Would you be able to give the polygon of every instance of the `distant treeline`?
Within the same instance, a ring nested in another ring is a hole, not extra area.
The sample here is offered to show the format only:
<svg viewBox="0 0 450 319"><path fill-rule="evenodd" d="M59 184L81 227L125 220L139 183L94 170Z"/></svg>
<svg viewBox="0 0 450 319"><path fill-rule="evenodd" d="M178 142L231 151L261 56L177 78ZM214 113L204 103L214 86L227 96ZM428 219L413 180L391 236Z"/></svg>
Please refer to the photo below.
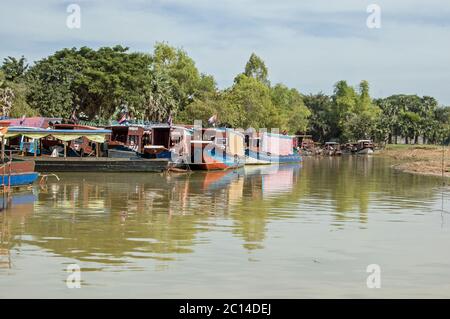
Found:
<svg viewBox="0 0 450 319"><path fill-rule="evenodd" d="M242 72L235 77L232 86L222 90L218 88L213 76L201 73L184 50L170 46L166 43L156 43L152 53L128 52L128 48L120 46L101 48L97 50L86 47L61 50L29 66L25 58L6 57L0 68L0 103L3 116L17 117L38 115L52 117L74 118L102 123L118 119L125 104L131 117L140 120L164 122L171 116L174 122L192 124L195 119L202 120L204 125L208 125L207 120L216 114L217 125L244 128L278 128L291 134L311 134L316 141L334 140L343 142L365 138L371 138L380 142L395 142L398 135L412 143L417 142L420 137L428 143L439 143L448 139L450 116L449 107L440 106L434 97L410 95L395 95L381 99L370 98L368 81L361 81L356 89L343 81L336 82L332 96L321 93L306 95L283 84L271 84L268 77L268 70L263 60L255 54L251 55Z"/></svg>

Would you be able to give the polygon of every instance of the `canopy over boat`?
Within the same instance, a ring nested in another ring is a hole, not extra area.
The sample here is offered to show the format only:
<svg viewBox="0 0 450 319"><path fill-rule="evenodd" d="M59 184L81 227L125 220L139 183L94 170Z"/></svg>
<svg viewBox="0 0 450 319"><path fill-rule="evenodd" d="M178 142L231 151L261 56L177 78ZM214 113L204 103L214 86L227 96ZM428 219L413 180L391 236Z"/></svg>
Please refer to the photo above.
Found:
<svg viewBox="0 0 450 319"><path fill-rule="evenodd" d="M8 130L5 135L5 138L9 138L19 136L21 135L29 138L38 139L44 138L48 136L53 136L53 137L62 141L71 141L79 138L84 137L92 141L99 143L104 143L107 135L111 134L111 130L99 129L79 129L75 130L69 129L70 130L62 129L38 129L31 127L13 127L8 127Z"/></svg>

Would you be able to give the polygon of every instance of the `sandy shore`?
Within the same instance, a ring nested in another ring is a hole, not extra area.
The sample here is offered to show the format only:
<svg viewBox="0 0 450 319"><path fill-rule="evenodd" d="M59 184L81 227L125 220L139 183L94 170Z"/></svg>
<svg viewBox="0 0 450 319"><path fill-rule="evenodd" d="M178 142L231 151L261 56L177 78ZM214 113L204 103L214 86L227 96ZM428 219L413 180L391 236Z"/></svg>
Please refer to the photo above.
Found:
<svg viewBox="0 0 450 319"><path fill-rule="evenodd" d="M418 174L438 176L442 176L442 168L444 168L444 177L450 177L450 150L448 147L442 148L442 146L435 146L393 145L379 152L379 156L384 156L398 160L398 164L393 165L394 168L405 172Z"/></svg>

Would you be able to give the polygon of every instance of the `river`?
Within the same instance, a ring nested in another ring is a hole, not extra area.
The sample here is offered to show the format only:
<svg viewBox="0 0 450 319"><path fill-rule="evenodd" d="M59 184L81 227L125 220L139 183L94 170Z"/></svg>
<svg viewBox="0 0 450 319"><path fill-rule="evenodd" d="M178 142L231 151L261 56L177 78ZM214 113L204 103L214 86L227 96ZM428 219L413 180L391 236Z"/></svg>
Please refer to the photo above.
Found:
<svg viewBox="0 0 450 319"><path fill-rule="evenodd" d="M306 158L302 165L258 166L228 172L153 174L58 174L59 180L50 175L46 184L15 193L9 205L0 212L0 298L24 297L89 298L348 298L450 297L450 189L442 186L441 178L408 174L393 170L388 158L349 156L340 158ZM68 289L66 282L68 265L80 266L81 288ZM378 264L380 288L367 288L368 265Z"/></svg>

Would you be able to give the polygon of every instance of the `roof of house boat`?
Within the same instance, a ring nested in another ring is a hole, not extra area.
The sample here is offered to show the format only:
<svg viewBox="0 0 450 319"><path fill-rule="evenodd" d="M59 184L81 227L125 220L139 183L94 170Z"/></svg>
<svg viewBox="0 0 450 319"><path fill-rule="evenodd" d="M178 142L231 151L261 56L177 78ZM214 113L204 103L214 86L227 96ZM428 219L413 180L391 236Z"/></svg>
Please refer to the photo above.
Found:
<svg viewBox="0 0 450 319"><path fill-rule="evenodd" d="M29 127L14 126L10 126L8 129L8 133L21 134L38 134L49 135L53 134L64 135L91 135L106 134L110 134L112 130L102 129L81 129L77 130L69 129L44 129Z"/></svg>

